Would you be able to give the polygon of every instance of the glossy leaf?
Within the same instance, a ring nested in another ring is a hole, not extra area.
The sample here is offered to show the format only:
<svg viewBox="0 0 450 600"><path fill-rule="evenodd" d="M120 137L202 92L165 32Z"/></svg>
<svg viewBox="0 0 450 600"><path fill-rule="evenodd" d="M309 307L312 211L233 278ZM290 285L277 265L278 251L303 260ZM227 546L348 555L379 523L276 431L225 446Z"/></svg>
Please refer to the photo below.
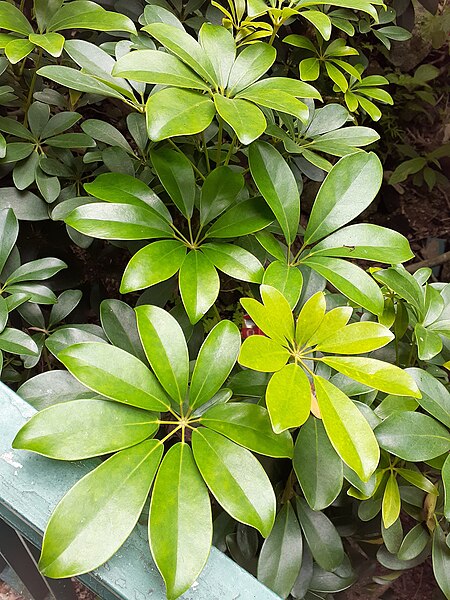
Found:
<svg viewBox="0 0 450 600"><path fill-rule="evenodd" d="M303 544L301 530L290 501L282 507L275 520L274 526L270 534L263 544L258 562L258 579L282 598L287 598L296 580L300 570L302 559Z"/></svg>
<svg viewBox="0 0 450 600"><path fill-rule="evenodd" d="M222 215L218 219L210 228L206 233L206 237L211 238L234 238L244 236L250 233L263 229L273 222L274 217L271 211L262 198L258 197L245 200L230 208Z"/></svg>
<svg viewBox="0 0 450 600"><path fill-rule="evenodd" d="M320 189L313 206L305 235L305 243L310 244L323 238L356 217L372 202L380 187L382 178L382 166L377 156L372 153L368 154L361 152L344 157L338 161L326 177Z"/></svg>
<svg viewBox="0 0 450 600"><path fill-rule="evenodd" d="M203 225L209 222L218 216L233 204L244 185L244 179L241 173L234 171L229 167L225 166L221 166L211 171L207 176L202 186L200 200L200 218Z"/></svg>
<svg viewBox="0 0 450 600"><path fill-rule="evenodd" d="M446 543L445 536L439 524L437 524L433 534L432 553L432 562L434 575L439 586L447 599L450 595L450 549Z"/></svg>
<svg viewBox="0 0 450 600"><path fill-rule="evenodd" d="M409 411L407 412L393 414L375 428L375 433L380 447L405 460L416 462L429 460L450 451L450 435L445 427L427 415Z"/></svg>
<svg viewBox="0 0 450 600"><path fill-rule="evenodd" d="M0 210L0 273L2 272L6 262L17 239L19 228L18 222L13 210L10 207L5 210Z"/></svg>
<svg viewBox="0 0 450 600"><path fill-rule="evenodd" d="M187 345L182 329L174 317L162 309L156 306L143 305L136 308L137 322L142 343L149 362L159 381L170 396L180 404L184 402L187 391L189 368L189 361Z"/></svg>
<svg viewBox="0 0 450 600"><path fill-rule="evenodd" d="M353 323L338 330L318 343L317 350L327 353L350 354L366 353L375 350L384 346L393 340L394 336L390 330L381 324L367 321L363 322Z"/></svg>
<svg viewBox="0 0 450 600"><path fill-rule="evenodd" d="M167 397L153 374L139 359L119 348L105 344L94 342L87 342L70 346L58 354L58 358L79 381L96 392L108 398L127 404L149 410L163 411L169 404ZM121 367L118 372L117 365Z"/></svg>
<svg viewBox="0 0 450 600"><path fill-rule="evenodd" d="M378 444L371 427L355 405L344 393L328 381L321 377L315 376L314 381L318 403L324 427L334 448L341 458L363 481L367 481L377 467L380 455Z"/></svg>
<svg viewBox="0 0 450 600"><path fill-rule="evenodd" d="M153 435L158 430L157 415L134 407L99 399L82 399L55 405L37 413L22 428L13 441L13 448L26 449L58 460L79 460L114 452L135 445Z"/></svg>
<svg viewBox="0 0 450 600"><path fill-rule="evenodd" d="M247 450L239 446L220 434L209 429L201 427L194 430L192 434L192 444L195 460L203 478L218 502L232 517L241 522L252 526L259 530L263 537L267 537L272 529L275 517L275 496L270 482L263 468L256 458Z"/></svg>
<svg viewBox="0 0 450 600"><path fill-rule="evenodd" d="M281 227L288 244L292 243L297 234L300 214L300 201L298 189L293 173L279 152L272 146L266 142L256 142L249 148L249 164L252 176L260 192L270 207Z"/></svg>
<svg viewBox="0 0 450 600"><path fill-rule="evenodd" d="M311 415L301 428L297 437L294 450L293 467L305 498L312 509L316 511L325 509L334 501L342 489L343 481L343 473L342 462L330 442L326 433L322 421Z"/></svg>
<svg viewBox="0 0 450 600"><path fill-rule="evenodd" d="M235 324L230 321L223 320L212 329L200 348L192 375L189 396L189 405L193 409L209 401L221 387L230 373L237 359L240 347L240 333Z"/></svg>
<svg viewBox="0 0 450 600"><path fill-rule="evenodd" d="M288 265L284 262L278 261L273 261L267 268L264 274L263 281L264 284L274 287L280 291L288 301L291 309L294 309L300 297L303 283L303 277L301 271L296 267Z"/></svg>
<svg viewBox="0 0 450 600"><path fill-rule="evenodd" d="M382 515L384 527L387 529L391 527L397 520L399 518L401 506L401 499L398 484L395 475L391 473L387 481L383 496L382 505Z"/></svg>
<svg viewBox="0 0 450 600"><path fill-rule="evenodd" d="M254 404L239 402L216 405L201 416L201 423L210 429L214 430L242 446L252 451L266 456L291 458L293 450L292 438L289 433L277 434L273 432L270 422L268 412L262 407Z"/></svg>
<svg viewBox="0 0 450 600"><path fill-rule="evenodd" d="M184 443L178 443L170 448L162 462L155 481L151 499L149 523L149 538L152 555L165 581L167 598L173 600L177 598L193 584L203 568L209 555L212 538L212 522L210 502L207 489L194 462L190 447Z"/></svg>
<svg viewBox="0 0 450 600"><path fill-rule="evenodd" d="M430 373L422 369L416 368L410 368L405 370L415 381L421 393L421 397L417 400L424 410L450 428L450 393L444 385Z"/></svg>
<svg viewBox="0 0 450 600"><path fill-rule="evenodd" d="M415 398L420 398L420 392L414 380L407 372L394 365L375 359L360 357L323 357L322 361L336 370L353 379L368 386L385 392L389 394L401 396L411 396Z"/></svg>
<svg viewBox="0 0 450 600"><path fill-rule="evenodd" d="M261 283L263 276L263 267L259 260L252 254L239 246L226 243L206 243L201 246L201 250L205 255L214 265L218 269L236 279L247 281L254 283Z"/></svg>
<svg viewBox="0 0 450 600"><path fill-rule="evenodd" d="M187 313L192 324L196 324L215 302L219 293L220 287L220 281L216 270L213 264L203 252L196 250L192 250L186 257L180 269L179 282L181 297Z"/></svg>
<svg viewBox="0 0 450 600"><path fill-rule="evenodd" d="M188 158L184 155L169 149L160 149L151 153L152 164L160 181L176 206L186 218L191 218L193 210L195 195L195 178L192 166Z"/></svg>
<svg viewBox="0 0 450 600"><path fill-rule="evenodd" d="M176 136L197 134L203 131L210 125L215 113L214 104L208 97L189 90L173 88L165 88L149 97L146 106L147 128L149 138L155 142Z"/></svg>
<svg viewBox="0 0 450 600"><path fill-rule="evenodd" d="M31 337L23 331L10 327L6 327L0 334L0 350L11 353L29 356L37 356L39 353L37 345Z"/></svg>
<svg viewBox="0 0 450 600"><path fill-rule="evenodd" d="M249 86L261 77L272 65L276 57L276 49L263 42L258 42L245 46L238 56L231 69L228 81L227 90L232 95L237 93Z"/></svg>
<svg viewBox="0 0 450 600"><path fill-rule="evenodd" d="M46 529L39 566L41 572L47 577L70 577L91 571L104 563L121 547L135 526L145 503L154 477L163 453L163 447L158 440L147 440L135 446L117 453L85 476L67 493L54 510ZM122 510L126 504L127 510Z"/></svg>
<svg viewBox="0 0 450 600"><path fill-rule="evenodd" d="M220 117L232 127L241 143L245 145L251 144L255 140L260 137L265 130L267 124L264 115L258 107L244 99L236 99L228 98L219 94L214 94L214 100L215 106Z"/></svg>
<svg viewBox="0 0 450 600"><path fill-rule="evenodd" d="M322 292L318 292L306 301L299 314L296 324L295 339L298 345L301 346L307 344L311 337L316 332L324 318L326 309L326 302L324 294Z"/></svg>
<svg viewBox="0 0 450 600"><path fill-rule="evenodd" d="M238 360L241 365L258 371L267 372L271 372L278 371L285 366L291 354L277 342L264 336L254 335L244 340L239 356Z"/></svg>
<svg viewBox="0 0 450 600"><path fill-rule="evenodd" d="M285 297L276 288L266 285L260 287L263 304L251 298L244 298L240 300L243 307L248 313L257 326L267 335L280 344L286 346L288 342L292 342L294 338L294 322L290 306Z"/></svg>
<svg viewBox="0 0 450 600"><path fill-rule="evenodd" d="M175 240L161 240L152 243L139 250L130 260L124 272L120 288L121 293L127 293L151 286L171 278L181 267L184 261L186 254L186 247L181 241Z"/></svg>
<svg viewBox="0 0 450 600"><path fill-rule="evenodd" d="M291 363L285 366L273 375L268 384L266 395L266 403L273 429L277 434L290 428L301 426L307 419L309 415L311 407L311 390L310 383L304 371L299 365Z"/></svg>

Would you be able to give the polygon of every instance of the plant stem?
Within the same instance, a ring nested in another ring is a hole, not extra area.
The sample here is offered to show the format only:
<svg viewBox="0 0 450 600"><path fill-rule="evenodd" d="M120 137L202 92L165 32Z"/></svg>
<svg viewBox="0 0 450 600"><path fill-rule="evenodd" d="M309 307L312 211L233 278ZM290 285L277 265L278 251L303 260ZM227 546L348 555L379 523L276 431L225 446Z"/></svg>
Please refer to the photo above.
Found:
<svg viewBox="0 0 450 600"><path fill-rule="evenodd" d="M219 116L218 118L219 123L218 136L217 146L216 163L216 167L220 165L221 159L221 155L223 136L223 121Z"/></svg>
<svg viewBox="0 0 450 600"><path fill-rule="evenodd" d="M237 136L235 135L234 135L229 147L224 163L224 165L228 165L230 160L237 140Z"/></svg>

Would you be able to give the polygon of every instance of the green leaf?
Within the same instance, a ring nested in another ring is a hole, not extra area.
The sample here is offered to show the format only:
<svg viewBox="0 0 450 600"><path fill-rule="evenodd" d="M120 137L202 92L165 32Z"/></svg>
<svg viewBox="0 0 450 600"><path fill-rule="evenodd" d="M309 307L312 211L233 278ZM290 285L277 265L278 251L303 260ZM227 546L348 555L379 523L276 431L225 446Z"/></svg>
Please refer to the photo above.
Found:
<svg viewBox="0 0 450 600"><path fill-rule="evenodd" d="M292 243L297 234L300 215L300 199L296 180L290 168L280 153L271 145L266 142L258 142L251 145L249 152L249 165L252 176L259 190L275 215L281 227L288 244Z"/></svg>
<svg viewBox="0 0 450 600"><path fill-rule="evenodd" d="M378 192L382 179L382 166L377 156L373 153L358 152L340 159L328 174L321 186L313 206L305 235L305 244L310 244L325 237L358 216L372 201Z"/></svg>
<svg viewBox="0 0 450 600"><path fill-rule="evenodd" d="M416 487L428 493L429 494L438 495L438 491L435 485L432 484L430 480L425 477L420 471L414 471L409 469L396 467L397 474L410 483Z"/></svg>
<svg viewBox="0 0 450 600"><path fill-rule="evenodd" d="M23 294L27 295L30 302L41 304L54 304L57 300L55 295L48 287L38 284L25 282L23 283L11 284L4 290L9 294Z"/></svg>
<svg viewBox="0 0 450 600"><path fill-rule="evenodd" d="M264 284L269 285L279 290L289 302L291 309L294 309L298 302L301 293L303 282L303 277L301 271L296 267L288 265L284 262L274 261L267 268L264 274L263 281Z"/></svg>
<svg viewBox="0 0 450 600"><path fill-rule="evenodd" d="M29 37L30 42L41 48L42 48L52 56L55 57L59 57L62 53L63 48L64 46L65 38L61 35L57 33L51 33L39 34L31 33Z"/></svg>
<svg viewBox="0 0 450 600"><path fill-rule="evenodd" d="M187 392L189 369L189 361L187 345L182 329L174 317L159 307L145 305L136 307L137 324L143 346L150 364L160 382L170 396L172 398L181 404L184 402Z"/></svg>
<svg viewBox="0 0 450 600"><path fill-rule="evenodd" d="M96 94L107 97L112 97L122 99L122 95L113 88L92 76L81 72L70 67L54 65L46 65L37 71L38 74L51 80L65 87L82 92Z"/></svg>
<svg viewBox="0 0 450 600"><path fill-rule="evenodd" d="M213 264L205 254L200 250L192 250L187 255L180 269L179 282L181 297L190 321L193 324L197 323L215 302L218 296L220 289L220 281L216 270Z"/></svg>
<svg viewBox="0 0 450 600"><path fill-rule="evenodd" d="M394 185L402 182L406 180L409 176L418 172L422 170L426 166L427 162L426 158L421 157L417 157L403 162L399 165L396 168L392 174L389 179L389 184Z"/></svg>
<svg viewBox="0 0 450 600"><path fill-rule="evenodd" d="M146 209L150 208L158 212L168 222L172 221L170 213L158 196L142 181L129 175L118 173L104 173L97 176L93 182L84 185L84 189L90 194L98 199L113 203L122 203L131 205Z"/></svg>
<svg viewBox="0 0 450 600"><path fill-rule="evenodd" d="M168 53L155 50L139 50L123 55L117 62L112 71L113 76L124 77L136 81L154 84L169 85L184 88L206 90L208 87L203 80L180 60Z"/></svg>
<svg viewBox="0 0 450 600"><path fill-rule="evenodd" d="M213 397L223 384L234 366L238 356L240 347L240 333L236 325L230 321L224 319L212 329L200 348L192 375L189 396L189 404L192 410L202 405Z"/></svg>
<svg viewBox="0 0 450 600"><path fill-rule="evenodd" d="M244 99L234 99L228 98L219 94L214 94L214 101L216 109L219 115L232 127L241 143L245 145L251 144L255 140L260 137L265 130L267 125L264 115L258 107Z"/></svg>
<svg viewBox="0 0 450 600"><path fill-rule="evenodd" d="M280 433L290 428L301 426L308 418L311 407L311 392L310 383L304 371L299 365L291 363L286 365L280 370L273 375L269 382L266 393L266 403L273 429L276 433Z"/></svg>
<svg viewBox="0 0 450 600"><path fill-rule="evenodd" d="M401 503L400 493L395 474L394 473L390 473L383 495L382 506L382 515L384 527L388 529L396 522L400 515Z"/></svg>
<svg viewBox="0 0 450 600"><path fill-rule="evenodd" d="M245 96L248 92L261 94L260 93L267 97L269 92L271 92L276 95L280 92L298 98L313 98L321 100L320 94L315 87L311 85L298 80L286 77L272 77L272 76L258 81L238 94L237 97Z"/></svg>
<svg viewBox="0 0 450 600"><path fill-rule="evenodd" d="M35 181L36 171L39 161L39 154L34 150L29 156L14 167L13 174L13 182L17 189L23 190L30 186Z"/></svg>
<svg viewBox="0 0 450 600"><path fill-rule="evenodd" d="M328 280L337 289L351 300L364 308L377 315L381 315L384 310L384 299L379 287L373 279L362 269L356 265L347 261L337 258L333 258L322 256L312 256L302 260L303 264L313 269Z"/></svg>
<svg viewBox="0 0 450 600"><path fill-rule="evenodd" d="M305 498L311 508L316 511L325 509L334 501L342 489L343 481L343 469L342 462L330 442L323 425L322 421L311 415L298 432L294 450L293 467Z"/></svg>
<svg viewBox="0 0 450 600"><path fill-rule="evenodd" d="M290 353L277 342L264 336L254 335L245 339L240 351L238 361L241 365L254 370L265 372L271 372L278 371L284 367L290 357Z"/></svg>
<svg viewBox="0 0 450 600"><path fill-rule="evenodd" d="M339 69L328 59L325 63L325 68L327 73L330 78L337 86L342 93L346 92L348 88L348 83L345 77Z"/></svg>
<svg viewBox="0 0 450 600"><path fill-rule="evenodd" d="M236 51L236 45L232 33L224 27L204 22L199 31L199 40L209 59L214 70L215 80L222 88L226 87L231 69L234 63Z"/></svg>
<svg viewBox="0 0 450 600"><path fill-rule="evenodd" d="M175 600L193 584L205 565L210 551L212 536L212 522L210 502L207 489L193 460L191 448L186 443L178 443L170 448L163 460L155 480L150 507L149 528L149 538L151 551L156 564L165 581L168 600Z"/></svg>
<svg viewBox="0 0 450 600"><path fill-rule="evenodd" d="M317 350L328 353L347 354L357 354L370 352L386 345L394 339L393 333L386 327L378 323L366 321L362 322L353 323L339 329L318 343Z"/></svg>
<svg viewBox="0 0 450 600"><path fill-rule="evenodd" d="M402 263L414 257L407 239L396 231L371 224L362 223L349 226L333 233L324 239L311 250L311 255L333 256L337 257L361 259L387 263Z"/></svg>
<svg viewBox="0 0 450 600"><path fill-rule="evenodd" d="M291 435L287 432L277 435L272 429L267 410L260 406L253 404L241 402L231 402L233 403L222 404L212 407L201 416L201 423L210 429L220 433L234 442L252 451L266 456L292 458L293 446Z"/></svg>
<svg viewBox="0 0 450 600"><path fill-rule="evenodd" d="M33 29L29 22L23 13L10 2L2 1L0 4L0 28L8 31L12 31L27 36L31 33L33 33Z"/></svg>
<svg viewBox="0 0 450 600"><path fill-rule="evenodd" d="M432 560L434 576L441 590L446 598L450 597L450 549L446 543L445 536L439 524L437 523L433 533L432 554Z"/></svg>
<svg viewBox="0 0 450 600"><path fill-rule="evenodd" d="M15 39L8 43L5 48L5 54L10 63L16 64L29 55L34 49L35 45L27 39Z"/></svg>
<svg viewBox="0 0 450 600"><path fill-rule="evenodd" d="M438 334L423 327L420 323L416 323L414 330L414 334L417 345L419 360L428 361L441 352L443 345L442 340Z"/></svg>
<svg viewBox="0 0 450 600"><path fill-rule="evenodd" d="M217 83L215 80L215 72L207 54L201 45L191 36L184 31L170 24L160 22L158 23L152 23L144 27L143 30L150 34L192 69L202 78L211 83Z"/></svg>
<svg viewBox="0 0 450 600"><path fill-rule="evenodd" d="M299 574L302 560L303 542L300 528L292 505L289 501L282 507L275 520L274 526L270 534L263 544L258 562L258 579L282 598L287 598Z"/></svg>
<svg viewBox="0 0 450 600"><path fill-rule="evenodd" d="M120 147L132 156L134 154L132 149L128 142L121 132L112 125L110 123L96 119L88 119L81 124L83 132L90 136L94 139L112 146ZM107 174L110 175L118 175L116 174Z"/></svg>
<svg viewBox="0 0 450 600"><path fill-rule="evenodd" d="M430 537L421 523L419 523L408 532L403 541L398 552L398 558L401 560L412 560L422 553L429 542Z"/></svg>
<svg viewBox="0 0 450 600"><path fill-rule="evenodd" d="M58 296L57 301L52 307L49 318L49 326L50 328L56 324L64 320L76 307L79 303L82 297L82 292L79 290L66 290Z"/></svg>
<svg viewBox="0 0 450 600"><path fill-rule="evenodd" d="M9 275L5 283L7 285L27 281L35 281L48 279L63 269L68 268L65 262L55 258L43 258L23 264Z"/></svg>
<svg viewBox="0 0 450 600"><path fill-rule="evenodd" d="M2 332L6 326L8 319L8 305L4 297L0 295L0 332Z"/></svg>
<svg viewBox="0 0 450 600"><path fill-rule="evenodd" d="M188 219L192 217L196 190L194 173L193 168L189 160L185 155L170 149L166 148L152 151L150 155L153 167L161 183L169 195L171 199L183 215Z"/></svg>
<svg viewBox="0 0 450 600"><path fill-rule="evenodd" d="M238 96L239 99L244 99L264 107L281 112L292 115L305 123L308 121L309 110L306 104L296 98L292 95L281 90L266 90L256 84L244 90Z"/></svg>
<svg viewBox="0 0 450 600"><path fill-rule="evenodd" d="M210 228L206 233L206 237L211 238L234 238L244 236L248 234L263 229L273 222L274 217L268 206L261 197L254 197L240 202L226 211Z"/></svg>
<svg viewBox="0 0 450 600"><path fill-rule="evenodd" d="M101 302L100 307L100 318L102 327L111 344L137 357L141 362L146 363L146 359L138 333L136 319L136 315L133 309L127 303L114 299L106 299Z"/></svg>
<svg viewBox="0 0 450 600"><path fill-rule="evenodd" d="M415 381L421 393L421 396L418 401L422 408L445 425L450 428L450 393L447 389L441 382L428 372L418 368L410 368L405 370Z"/></svg>
<svg viewBox="0 0 450 600"><path fill-rule="evenodd" d="M448 456L443 465L441 474L444 490L444 513L447 520L450 520L450 460L450 456Z"/></svg>
<svg viewBox="0 0 450 600"><path fill-rule="evenodd" d="M164 240L151 243L140 250L131 258L124 272L120 288L121 293L127 293L148 287L166 280L173 276L179 270L182 265L186 255L186 246L181 242L177 240Z"/></svg>
<svg viewBox="0 0 450 600"><path fill-rule="evenodd" d="M84 324L80 325L64 325L58 328L55 332L50 335L45 344L48 349L56 358L60 352L73 345L86 342L107 343L107 338L104 336L102 328L96 325L88 324Z"/></svg>
<svg viewBox="0 0 450 600"><path fill-rule="evenodd" d="M297 497L297 513L304 536L315 561L326 571L334 571L342 562L344 558L344 551L341 539L338 532L335 527L325 514L319 511L313 511L303 498Z"/></svg>
<svg viewBox="0 0 450 600"><path fill-rule="evenodd" d="M324 318L326 310L326 302L324 294L322 292L318 292L309 298L302 308L297 319L295 335L295 339L298 345L302 346L308 343L312 336L319 328Z"/></svg>
<svg viewBox="0 0 450 600"><path fill-rule="evenodd" d="M163 453L163 447L158 440L147 440L135 446L117 453L81 479L61 500L52 514L44 535L43 548L39 564L40 571L48 577L70 577L91 571L103 564L119 549L129 536L134 528L145 504L154 477ZM89 497L89 503L84 502ZM127 510L122 510L126 504Z"/></svg>
<svg viewBox="0 0 450 600"><path fill-rule="evenodd" d="M23 126L20 122L10 118L1 116L0 119L0 130L7 133L19 138L34 142L34 136L27 128Z"/></svg>
<svg viewBox="0 0 450 600"><path fill-rule="evenodd" d="M142 240L161 237L173 237L173 232L168 222L153 209L120 203L100 203L97 202L80 206L74 210L66 217L65 222L72 227L83 234L102 239L127 240Z"/></svg>
<svg viewBox="0 0 450 600"><path fill-rule="evenodd" d="M328 337L336 338L336 332L340 331L344 331L344 329L352 315L353 309L347 306L339 306L327 312L321 321L319 326L307 342L308 346L312 346L316 344L321 345L324 341L328 343Z"/></svg>
<svg viewBox="0 0 450 600"><path fill-rule="evenodd" d="M164 411L169 405L167 398L157 380L148 368L134 356L119 348L98 342L88 342L73 345L59 352L58 358L75 377L84 385L102 395L113 400L148 410ZM120 371L116 368L120 364Z"/></svg>
<svg viewBox="0 0 450 600"><path fill-rule="evenodd" d="M221 166L211 171L207 176L201 188L200 205L200 216L201 224L204 225L218 216L235 202L238 195L244 186L244 179L241 173L234 171L229 167L225 166Z"/></svg>
<svg viewBox="0 0 450 600"><path fill-rule="evenodd" d="M173 88L166 88L150 96L146 105L147 130L150 139L155 142L175 136L196 134L202 132L210 125L215 113L215 108L211 99L204 95L188 90Z"/></svg>
<svg viewBox="0 0 450 600"><path fill-rule="evenodd" d="M271 67L275 60L276 56L276 50L271 46L262 42L257 42L253 44L245 46L243 50L238 55L231 69L228 81L227 92L232 96L249 86L256 81Z"/></svg>
<svg viewBox="0 0 450 600"><path fill-rule="evenodd" d="M158 428L156 415L147 411L117 403L98 399L81 399L54 405L35 414L19 431L13 442L13 447L33 451L48 457L60 460L79 460L118 451L135 445L154 434Z"/></svg>
<svg viewBox="0 0 450 600"><path fill-rule="evenodd" d="M320 63L319 59L314 57L301 60L299 65L299 69L300 79L304 81L314 81L318 79L320 72Z"/></svg>
<svg viewBox="0 0 450 600"><path fill-rule="evenodd" d="M380 453L377 441L369 424L353 402L340 390L330 382L319 376L315 376L314 381L317 399L324 427L334 448L341 458L363 481L367 481L375 470L378 464Z"/></svg>
<svg viewBox="0 0 450 600"><path fill-rule="evenodd" d="M385 285L393 291L399 296L404 299L419 311L420 314L423 314L425 310L425 301L424 290L414 277L401 266L375 271L373 275L376 280Z"/></svg>
<svg viewBox="0 0 450 600"><path fill-rule="evenodd" d="M201 427L192 431L192 444L195 460L205 482L220 505L235 519L256 528L265 538L270 534L275 518L275 496L270 481L260 463L250 452L212 430Z"/></svg>
<svg viewBox="0 0 450 600"><path fill-rule="evenodd" d="M375 359L360 357L323 357L322 361L334 369L355 380L368 386L393 395L404 396L420 397L420 392L413 378L405 371L394 365Z"/></svg>
<svg viewBox="0 0 450 600"><path fill-rule="evenodd" d="M332 22L330 18L324 13L317 10L310 10L306 11L301 11L301 16L311 22L325 40L329 40L331 35L332 27Z"/></svg>
<svg viewBox="0 0 450 600"><path fill-rule="evenodd" d="M39 353L37 345L29 335L20 330L6 327L0 334L0 350L14 354L17 354L29 356L37 356Z"/></svg>
<svg viewBox="0 0 450 600"><path fill-rule="evenodd" d="M214 265L218 269L236 279L247 281L254 283L261 283L264 271L263 266L255 256L240 246L226 243L208 243L202 244L201 249L204 254Z"/></svg>
<svg viewBox="0 0 450 600"><path fill-rule="evenodd" d="M107 11L96 3L86 0L76 0L65 4L54 14L47 27L48 31L56 31L66 29L90 29L98 31L124 31L132 34L136 34L136 29L131 19L123 14Z"/></svg>
<svg viewBox="0 0 450 600"><path fill-rule="evenodd" d="M288 342L292 342L294 338L294 322L290 306L288 302L282 294L276 288L263 284L260 288L263 304L251 298L242 298L241 303L243 307L248 313L257 326L267 335L274 339L280 344L286 346Z"/></svg>
<svg viewBox="0 0 450 600"><path fill-rule="evenodd" d="M1 273L17 239L19 228L18 222L13 210L9 208L0 211L0 273Z"/></svg>
<svg viewBox="0 0 450 600"><path fill-rule="evenodd" d="M429 460L450 451L450 435L445 427L430 417L420 413L407 411L407 412L393 414L375 428L375 434L380 445L384 449L405 460L416 462Z"/></svg>

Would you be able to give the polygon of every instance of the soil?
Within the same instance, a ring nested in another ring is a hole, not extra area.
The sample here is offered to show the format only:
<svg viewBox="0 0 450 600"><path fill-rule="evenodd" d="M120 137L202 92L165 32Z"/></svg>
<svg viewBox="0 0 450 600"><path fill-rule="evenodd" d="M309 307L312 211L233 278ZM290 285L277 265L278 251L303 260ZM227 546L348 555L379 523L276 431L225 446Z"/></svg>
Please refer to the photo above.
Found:
<svg viewBox="0 0 450 600"><path fill-rule="evenodd" d="M25 600L24 597L18 594L7 584L0 580L0 600ZM73 580L74 586L78 600L97 600L98 597L77 581Z"/></svg>

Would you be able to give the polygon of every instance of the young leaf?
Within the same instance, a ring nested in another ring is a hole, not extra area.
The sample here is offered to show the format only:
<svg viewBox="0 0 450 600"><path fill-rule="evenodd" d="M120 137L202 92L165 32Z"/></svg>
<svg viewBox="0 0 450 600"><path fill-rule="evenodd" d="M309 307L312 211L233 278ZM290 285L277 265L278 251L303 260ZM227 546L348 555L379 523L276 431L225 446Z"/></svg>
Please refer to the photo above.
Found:
<svg viewBox="0 0 450 600"><path fill-rule="evenodd" d="M346 376L375 389L380 390L389 394L401 396L411 396L415 398L420 398L420 392L413 378L405 371L394 365L375 359L360 357L325 357L320 360Z"/></svg>
<svg viewBox="0 0 450 600"><path fill-rule="evenodd" d="M222 435L204 427L199 427L192 432L192 444L195 460L203 478L218 502L232 517L241 522L253 526L265 537L269 535L275 519L275 495L270 481L258 460L247 450L239 446Z"/></svg>
<svg viewBox="0 0 450 600"><path fill-rule="evenodd" d="M376 438L369 424L353 402L340 390L328 381L321 377L315 376L314 381L318 403L323 423L328 436L334 448L341 458L363 481L367 481L375 470L379 462L380 452Z"/></svg>
<svg viewBox="0 0 450 600"><path fill-rule="evenodd" d="M151 551L156 564L164 579L168 600L175 600L191 586L203 569L209 555L212 538L212 522L210 502L207 489L193 460L191 448L186 443L178 443L170 448L162 462L155 480L150 507L149 526L149 538Z"/></svg>
<svg viewBox="0 0 450 600"><path fill-rule="evenodd" d="M287 300L278 290L273 287L266 285L260 287L263 304L251 298L244 298L240 300L243 307L248 313L257 326L267 335L280 344L285 346L288 342L292 342L294 338L294 322L291 309Z"/></svg>
<svg viewBox="0 0 450 600"><path fill-rule="evenodd" d="M159 307L145 305L136 307L137 323L139 332L146 355L153 370L170 397L181 404L185 399L187 391L189 371L189 361L187 345L182 329L174 317Z"/></svg>
<svg viewBox="0 0 450 600"><path fill-rule="evenodd" d="M291 458L293 450L292 436L287 432L278 435L273 432L267 410L260 406L253 404L241 402L233 402L214 406L201 416L201 423L207 427L221 434L240 445L252 451L266 456Z"/></svg>
<svg viewBox="0 0 450 600"><path fill-rule="evenodd" d="M234 366L240 349L240 333L235 324L230 321L224 320L217 324L210 332L200 348L192 375L189 396L189 404L192 410L210 400L223 384Z"/></svg>
<svg viewBox="0 0 450 600"><path fill-rule="evenodd" d="M265 541L262 547L258 563L258 579L283 598L287 598L297 578L301 567L303 546L301 530L290 501L282 507L275 520L274 526L269 536Z"/></svg>
<svg viewBox="0 0 450 600"><path fill-rule="evenodd" d="M318 330L324 318L326 310L326 302L324 294L321 292L317 292L304 304L297 319L295 337L296 342L300 346L306 345L309 341L314 333Z"/></svg>
<svg viewBox="0 0 450 600"><path fill-rule="evenodd" d="M148 410L164 411L168 407L169 402L163 390L155 377L147 367L134 356L119 348L106 344L94 342L87 342L70 346L59 353L58 358L75 377L84 385L98 393L113 400ZM120 370L116 367L120 364Z"/></svg>
<svg viewBox="0 0 450 600"><path fill-rule="evenodd" d="M306 500L311 508L315 511L323 510L333 502L341 491L343 483L343 469L342 462L331 444L321 421L311 415L300 429L297 438L294 450L293 467Z"/></svg>
<svg viewBox="0 0 450 600"><path fill-rule="evenodd" d="M160 240L147 245L136 253L130 260L124 272L120 288L121 293L127 293L151 286L171 278L181 267L184 261L186 254L186 247L180 240Z"/></svg>
<svg viewBox="0 0 450 600"><path fill-rule="evenodd" d="M181 297L190 321L193 324L197 323L215 302L219 293L220 287L220 281L216 270L213 264L205 254L200 250L192 250L186 257L180 269L179 282Z"/></svg>
<svg viewBox="0 0 450 600"><path fill-rule="evenodd" d="M13 441L13 448L26 449L58 460L80 460L113 452L135 445L153 435L158 429L157 416L153 413L119 403L96 399L82 399L55 405L35 414L21 429Z"/></svg>
<svg viewBox="0 0 450 600"><path fill-rule="evenodd" d="M266 142L256 142L249 147L249 164L252 176L260 192L270 207L281 227L287 242L290 246L296 237L300 218L300 199L296 181L291 170L280 153L272 146Z"/></svg>
<svg viewBox="0 0 450 600"><path fill-rule="evenodd" d="M377 155L370 153L360 152L347 156L338 161L326 177L320 189L313 206L305 235L305 244L310 244L323 238L355 218L372 202L380 187L382 179L382 167Z"/></svg>
<svg viewBox="0 0 450 600"><path fill-rule="evenodd" d="M64 496L55 509L46 528L39 565L40 571L48 577L71 577L91 571L103 564L121 547L134 528L145 504L154 477L163 453L163 447L158 440L149 440L117 453L85 476ZM127 510L122 510L126 504Z"/></svg>
<svg viewBox="0 0 450 600"><path fill-rule="evenodd" d="M354 323L345 326L330 335L318 343L317 350L327 353L348 354L352 354L367 353L386 345L394 339L394 336L390 330L381 324L367 321Z"/></svg>
<svg viewBox="0 0 450 600"><path fill-rule="evenodd" d="M291 354L284 348L278 342L264 336L254 335L245 339L240 351L238 361L241 365L251 369L268 373L278 371L285 366Z"/></svg>
<svg viewBox="0 0 450 600"><path fill-rule="evenodd" d="M310 383L304 371L299 365L291 363L285 366L273 375L268 384L266 395L266 403L269 413L273 429L276 433L280 433L290 428L301 426L307 419L309 415L311 407L311 392Z"/></svg>
<svg viewBox="0 0 450 600"><path fill-rule="evenodd" d="M384 527L388 529L396 522L400 515L401 503L399 488L395 474L391 473L389 477L384 491L382 503L382 515Z"/></svg>

